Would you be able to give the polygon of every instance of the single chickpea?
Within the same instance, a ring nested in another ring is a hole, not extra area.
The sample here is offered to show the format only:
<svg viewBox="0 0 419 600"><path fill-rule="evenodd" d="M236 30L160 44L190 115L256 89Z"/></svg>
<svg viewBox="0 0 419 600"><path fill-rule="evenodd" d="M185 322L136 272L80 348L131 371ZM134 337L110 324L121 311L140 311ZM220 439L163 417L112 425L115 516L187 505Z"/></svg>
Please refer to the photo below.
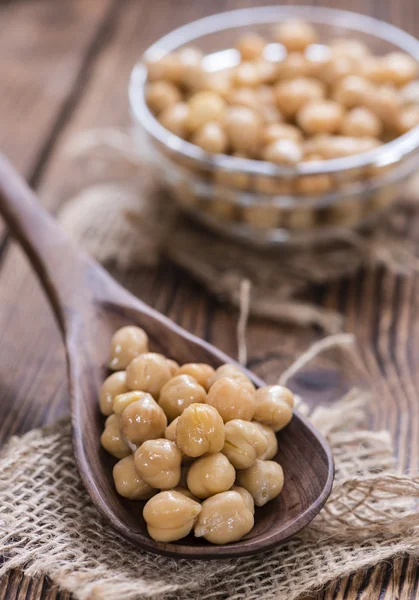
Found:
<svg viewBox="0 0 419 600"><path fill-rule="evenodd" d="M263 148L261 155L262 160L274 163L280 165L295 165L302 160L303 155L301 145L290 139L277 139L269 144L269 145Z"/></svg>
<svg viewBox="0 0 419 600"><path fill-rule="evenodd" d="M292 79L302 77L311 77L316 66L302 54L297 52L290 52L277 66L277 71L278 79L284 80L287 79Z"/></svg>
<svg viewBox="0 0 419 600"><path fill-rule="evenodd" d="M182 485L178 485L171 491L179 493L183 495L188 498L197 502L200 502L200 499L193 495L188 488Z"/></svg>
<svg viewBox="0 0 419 600"><path fill-rule="evenodd" d="M312 135L319 133L334 133L340 128L344 113L342 106L338 103L330 100L324 100L320 101L314 101L307 104L297 113L297 121L301 128L307 133Z"/></svg>
<svg viewBox="0 0 419 600"><path fill-rule="evenodd" d="M166 80L170 82L178 83L181 79L182 67L179 58L176 54L169 54L156 61L147 61L147 70L148 80L152 82L159 80Z"/></svg>
<svg viewBox="0 0 419 600"><path fill-rule="evenodd" d="M255 398L256 404L254 416L255 420L263 424L272 427L273 431L278 431L285 427L291 421L292 415L292 411L294 404L294 397L292 393L289 389L279 385L273 385L260 388L256 391Z"/></svg>
<svg viewBox="0 0 419 600"><path fill-rule="evenodd" d="M255 90L256 95L258 102L259 108L261 103L265 105L275 105L276 103L275 88L270 85L263 84L258 86Z"/></svg>
<svg viewBox="0 0 419 600"><path fill-rule="evenodd" d="M131 451L128 445L121 436L120 423L120 416L112 414L105 420L105 428L101 436L101 444L106 451L112 455L120 459L130 455Z"/></svg>
<svg viewBox="0 0 419 600"><path fill-rule="evenodd" d="M136 401L141 400L149 395L147 393L139 391L127 391L127 392L120 394L113 399L113 405L112 403L113 412L120 416L127 406Z"/></svg>
<svg viewBox="0 0 419 600"><path fill-rule="evenodd" d="M201 91L191 96L188 102L189 112L187 123L188 131L194 132L202 127L206 123L213 121L219 121L221 120L225 110L225 102L220 95L213 91Z"/></svg>
<svg viewBox="0 0 419 600"><path fill-rule="evenodd" d="M383 85L375 90L365 101L365 106L369 108L386 126L393 127L397 123L399 114L402 109L402 101L399 94L396 89L391 86L387 86Z"/></svg>
<svg viewBox="0 0 419 600"><path fill-rule="evenodd" d="M109 368L113 370L119 370L124 369L129 365L132 360L141 354L148 351L148 337L144 330L138 327L132 326L125 326L116 331L111 340L111 358Z"/></svg>
<svg viewBox="0 0 419 600"><path fill-rule="evenodd" d="M335 85L342 79L350 75L355 74L359 71L358 62L348 56L340 55L336 56L332 54L332 55L321 67L317 69L317 77L328 85Z"/></svg>
<svg viewBox="0 0 419 600"><path fill-rule="evenodd" d="M189 116L189 108L187 104L183 102L180 102L168 107L160 114L159 119L160 124L168 130L179 137L183 138L187 138L187 124Z"/></svg>
<svg viewBox="0 0 419 600"><path fill-rule="evenodd" d="M147 502L143 510L143 517L147 524L148 533L154 540L162 542L170 542L175 541L184 537L190 533L201 510L201 505L183 494L172 490L158 493Z"/></svg>
<svg viewBox="0 0 419 600"><path fill-rule="evenodd" d="M284 482L284 476L282 468L277 462L268 460L262 460L258 459L250 468L238 471L237 476L237 481L238 485L245 488L252 496L257 507L263 506L277 496L282 490Z"/></svg>
<svg viewBox="0 0 419 600"><path fill-rule="evenodd" d="M341 133L344 135L358 137L368 136L373 137L379 137L383 128L380 120L370 109L362 107L357 107L348 112L342 119L341 128Z"/></svg>
<svg viewBox="0 0 419 600"><path fill-rule="evenodd" d="M252 110L256 111L259 109L260 101L257 91L255 89L248 87L241 87L232 91L228 98L229 105L244 106Z"/></svg>
<svg viewBox="0 0 419 600"><path fill-rule="evenodd" d="M203 53L200 49L192 47L186 47L176 52L181 66L180 73L180 80L183 85L188 88L194 90L202 89L205 76L205 72L202 66Z"/></svg>
<svg viewBox="0 0 419 600"><path fill-rule="evenodd" d="M337 38L330 41L329 46L335 56L340 55L346 56L352 59L360 61L366 57L370 57L370 51L366 44L357 39L341 38Z"/></svg>
<svg viewBox="0 0 419 600"><path fill-rule="evenodd" d="M229 187L237 189L244 190L248 188L250 184L251 180L250 176L242 171L229 171L217 170L214 174L214 180L217 185Z"/></svg>
<svg viewBox="0 0 419 600"><path fill-rule="evenodd" d="M256 87L261 83L259 74L259 70L256 64L249 62L242 62L234 68L233 75L233 80L236 86L243 87Z"/></svg>
<svg viewBox="0 0 419 600"><path fill-rule="evenodd" d="M181 452L187 456L194 457L199 457L206 453L213 454L220 452L224 445L225 435L223 422L221 417L215 408L206 404L192 404L180 415L176 429L176 442Z"/></svg>
<svg viewBox="0 0 419 600"><path fill-rule="evenodd" d="M171 489L177 486L180 480L182 455L175 443L166 439L151 439L144 442L136 451L134 455L134 462L136 470L142 479L149 485L154 488L163 489Z"/></svg>
<svg viewBox="0 0 419 600"><path fill-rule="evenodd" d="M227 491L207 499L202 505L202 509L195 526L194 532L196 537L203 537L208 541L214 544L225 544L237 541L246 535L252 528L254 524L254 518L252 513L248 508L242 495L235 491Z"/></svg>
<svg viewBox="0 0 419 600"><path fill-rule="evenodd" d="M165 439L168 439L169 441L176 442L176 431L179 418L180 417L176 417L165 429L164 435Z"/></svg>
<svg viewBox="0 0 419 600"><path fill-rule="evenodd" d="M264 147L278 140L290 140L298 144L302 143L303 139L303 136L300 129L292 125L284 123L277 123L265 126L262 131L262 143Z"/></svg>
<svg viewBox="0 0 419 600"><path fill-rule="evenodd" d="M167 424L167 419L164 412L150 394L144 393L141 398L130 404L124 409L120 418L120 428L123 435L133 444L138 445L150 439L162 438Z"/></svg>
<svg viewBox="0 0 419 600"><path fill-rule="evenodd" d="M199 498L204 499L227 490L235 483L236 471L225 455L221 453L216 453L196 459L189 468L187 475L187 487L193 494Z"/></svg>
<svg viewBox="0 0 419 600"><path fill-rule="evenodd" d="M167 359L167 363L169 366L170 372L172 377L174 377L176 375L179 368L179 363L172 359Z"/></svg>
<svg viewBox="0 0 419 600"><path fill-rule="evenodd" d="M170 367L165 357L156 353L146 352L134 359L128 366L126 370L126 377L128 388L132 390L139 390L150 393L153 397L157 398L161 389L171 377Z"/></svg>
<svg viewBox="0 0 419 600"><path fill-rule="evenodd" d="M338 82L335 88L333 96L334 100L347 108L352 108L365 103L374 92L375 88L371 82L364 78L357 75L349 75Z"/></svg>
<svg viewBox="0 0 419 600"><path fill-rule="evenodd" d="M239 493L245 502L246 506L250 512L254 515L255 509L253 497L251 495L245 488L239 486L233 485L230 491L233 491Z"/></svg>
<svg viewBox="0 0 419 600"><path fill-rule="evenodd" d="M369 60L362 62L363 74L376 83L386 83L395 85L399 87L405 85L416 78L418 71L418 63L410 56L401 52L393 52L381 57L374 57Z"/></svg>
<svg viewBox="0 0 419 600"><path fill-rule="evenodd" d="M277 63L269 60L259 59L253 62L257 70L259 83L262 84L271 84L275 82L277 78L278 72L278 68Z"/></svg>
<svg viewBox="0 0 419 600"><path fill-rule="evenodd" d="M236 47L239 51L241 55L241 59L244 61L253 60L258 58L262 56L264 48L266 44L266 40L262 36L257 33L253 32L249 32L244 34L238 39L236 43Z"/></svg>
<svg viewBox="0 0 419 600"><path fill-rule="evenodd" d="M244 106L235 106L227 109L224 119L224 128L232 148L236 151L254 153L258 150L260 142L261 120L256 112Z"/></svg>
<svg viewBox="0 0 419 600"><path fill-rule="evenodd" d="M204 403L206 399L206 390L191 376L184 374L180 374L171 379L165 384L161 390L159 398L159 404L164 411L169 421L171 421L182 414L186 407L194 403Z"/></svg>
<svg viewBox="0 0 419 600"><path fill-rule="evenodd" d="M100 411L106 416L112 415L113 409L112 405L115 397L120 394L128 392L128 388L126 384L126 375L124 370L115 372L105 379L100 391Z"/></svg>
<svg viewBox="0 0 419 600"><path fill-rule="evenodd" d="M167 81L158 81L148 84L146 90L146 100L149 107L155 114L159 114L166 109L177 104L181 101L181 93L175 85Z"/></svg>
<svg viewBox="0 0 419 600"><path fill-rule="evenodd" d="M305 77L299 77L289 80L281 81L276 85L275 90L277 106L281 112L289 118L294 117L301 108L306 104L311 101L323 99L326 94L326 89L324 84L317 79Z"/></svg>
<svg viewBox="0 0 419 600"><path fill-rule="evenodd" d="M134 500L146 500L152 497L158 491L151 487L140 478L135 468L134 461L134 457L131 455L120 460L113 468L113 478L117 492L123 497Z"/></svg>
<svg viewBox="0 0 419 600"><path fill-rule="evenodd" d="M236 419L240 419L248 421L252 419L255 407L254 390L248 385L243 385L242 379L235 379L228 377L224 377L215 382L210 388L206 399L207 404L215 408L221 416L224 422Z"/></svg>
<svg viewBox="0 0 419 600"><path fill-rule="evenodd" d="M239 366L232 364L228 363L222 365L216 369L209 381L209 388L218 380L226 377L239 380L242 384L248 386L254 393L255 387L248 377L243 372Z"/></svg>
<svg viewBox="0 0 419 600"><path fill-rule="evenodd" d="M402 134L419 125L419 105L412 105L403 109L403 111L399 115L397 122L397 130Z"/></svg>
<svg viewBox="0 0 419 600"><path fill-rule="evenodd" d="M276 435L272 428L268 426L262 424L252 420L252 423L259 427L259 428L264 434L267 441L267 448L265 452L260 456L260 460L267 460L271 459L275 457L278 451L278 443Z"/></svg>
<svg viewBox="0 0 419 600"><path fill-rule="evenodd" d="M209 382L215 371L213 367L207 364L201 363L187 363L178 368L176 375L188 375L192 377L202 386L207 390L209 389Z"/></svg>
<svg viewBox="0 0 419 600"><path fill-rule="evenodd" d="M280 209L270 202L258 202L258 203L244 207L243 212L243 218L245 222L253 227L260 229L266 229L277 228L279 225Z"/></svg>
<svg viewBox="0 0 419 600"><path fill-rule="evenodd" d="M403 102L408 105L411 104L419 104L419 81L412 81L399 90L400 96Z"/></svg>
<svg viewBox="0 0 419 600"><path fill-rule="evenodd" d="M251 466L267 449L267 439L261 430L251 422L238 419L233 419L225 424L225 443L222 452L236 469L245 469Z"/></svg>
<svg viewBox="0 0 419 600"><path fill-rule="evenodd" d="M313 137L306 145L306 150L310 147L311 152L314 150L318 153L325 159L330 159L348 156L375 149L380 146L380 142L374 138L370 138L366 137L362 138L358 138L345 136L333 136L324 134Z"/></svg>
<svg viewBox="0 0 419 600"><path fill-rule="evenodd" d="M304 51L308 46L317 42L318 36L314 27L308 22L298 19L289 20L279 24L274 28L274 39L283 45L289 52Z"/></svg>
<svg viewBox="0 0 419 600"><path fill-rule="evenodd" d="M233 73L231 69L225 69L223 70L207 73L204 82L203 89L215 93L223 99L227 100L231 92L233 86L232 83L232 79Z"/></svg>
<svg viewBox="0 0 419 600"><path fill-rule="evenodd" d="M220 123L214 121L205 123L202 127L195 131L195 132L191 139L191 142L202 148L206 152L214 154L222 154L227 151L228 143L228 139Z"/></svg>
<svg viewBox="0 0 419 600"><path fill-rule="evenodd" d="M268 125L275 124L279 124L283 122L283 117L282 115L276 106L269 104L262 104L259 108L259 114L264 124Z"/></svg>
<svg viewBox="0 0 419 600"><path fill-rule="evenodd" d="M322 174L316 174L312 175L301 176L295 179L295 192L300 195L321 195L330 192L333 187L333 181L330 175Z"/></svg>

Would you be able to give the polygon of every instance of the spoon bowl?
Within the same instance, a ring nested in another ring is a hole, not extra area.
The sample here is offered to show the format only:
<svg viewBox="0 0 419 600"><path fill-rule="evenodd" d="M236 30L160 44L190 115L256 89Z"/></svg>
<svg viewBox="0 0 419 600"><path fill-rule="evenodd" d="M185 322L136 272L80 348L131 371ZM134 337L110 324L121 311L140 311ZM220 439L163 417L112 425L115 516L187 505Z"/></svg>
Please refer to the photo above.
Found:
<svg viewBox="0 0 419 600"><path fill-rule="evenodd" d="M25 250L39 277L53 308L62 332L66 350L71 404L73 447L80 476L96 508L122 536L146 550L179 558L222 558L243 556L264 551L284 542L303 528L318 514L330 493L333 480L333 462L328 444L305 418L296 412L288 426L277 434L279 449L275 458L284 468L285 484L281 494L262 508L256 508L254 528L240 541L222 546L214 546L202 539L190 535L174 543L161 543L150 539L142 514L143 502L126 501L116 493L112 476L112 468L116 460L105 452L99 443L105 420L98 407L99 390L108 372L109 349L112 334L123 325L138 325L146 331L149 337L151 349L183 363L188 362L205 362L215 367L235 361L214 347L189 333L136 298L121 286L95 261L75 248L49 215L42 209L32 191L6 160L0 156L0 213ZM243 369L257 386L265 384L253 374Z"/></svg>

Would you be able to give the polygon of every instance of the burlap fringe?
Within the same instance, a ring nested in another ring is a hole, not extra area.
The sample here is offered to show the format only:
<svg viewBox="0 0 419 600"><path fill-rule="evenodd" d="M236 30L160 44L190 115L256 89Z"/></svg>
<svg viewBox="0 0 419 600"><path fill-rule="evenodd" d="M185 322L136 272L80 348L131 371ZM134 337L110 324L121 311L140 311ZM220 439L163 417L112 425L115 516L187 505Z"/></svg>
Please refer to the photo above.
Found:
<svg viewBox="0 0 419 600"><path fill-rule="evenodd" d="M214 294L227 300L235 306L239 306L242 282L248 280L252 286L249 301L249 310L252 315L304 326L317 325L330 334L341 330L341 316L333 311L321 308L300 298L313 285L332 281L353 273L363 265L381 264L393 272L406 275L418 271L419 263L413 244L407 240L404 232L405 218L399 213L392 214L375 229L364 234L348 231L337 232L333 240L321 245L300 248L291 252L281 249L280 253L257 251L216 236L176 215L171 199L160 188L153 167L146 162L147 156L139 156L128 133L113 128L83 132L74 137L67 149L69 158L79 169L78 179L86 187L66 204L60 216L61 224L75 240L98 260L106 264L115 263L121 270L153 265L164 255L189 272ZM410 183L406 196L410 209L416 211L418 184ZM96 184L105 178L106 183Z"/></svg>
<svg viewBox="0 0 419 600"><path fill-rule="evenodd" d="M285 545L259 556L214 562L174 560L140 551L111 530L92 505L80 481L71 451L71 427L68 419L12 440L4 451L0 460L0 553L7 559L0 569L0 576L13 568L22 568L29 576L48 575L59 586L71 592L80 600L163 600L294 600L339 578L398 555L419 555L419 477L397 473L389 432L373 432L363 428L369 395L359 390L353 390L330 407L318 407L310 414L307 406L301 403L300 408L328 440L334 456L336 471L335 485L327 504L311 525ZM317 355L334 346L352 344L352 336L336 335L319 342L309 349L279 378L283 384ZM245 305L239 330L240 336L245 335L246 311Z"/></svg>

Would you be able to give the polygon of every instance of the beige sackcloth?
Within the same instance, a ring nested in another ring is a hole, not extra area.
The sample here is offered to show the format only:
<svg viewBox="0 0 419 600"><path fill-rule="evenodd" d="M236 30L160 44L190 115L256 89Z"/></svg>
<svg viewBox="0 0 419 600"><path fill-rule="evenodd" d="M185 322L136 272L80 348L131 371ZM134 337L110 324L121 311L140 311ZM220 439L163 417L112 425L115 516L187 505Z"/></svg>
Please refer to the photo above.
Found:
<svg viewBox="0 0 419 600"><path fill-rule="evenodd" d="M279 548L254 557L216 561L175 560L141 551L120 537L96 511L82 485L73 459L69 418L11 440L0 455L0 555L5 557L0 576L12 568L21 568L29 575L47 575L58 585L82 600L162 599L173 600L292 600L354 572L402 555L419 556L419 475L397 472L389 432L368 430L368 392L354 390L327 407L319 407L310 413L302 398L297 406L327 438L335 459L336 477L333 491L324 509L304 531ZM76 139L76 155L94 150L101 182L80 192L61 214L61 221L69 233L102 262L116 262L122 269L156 261L162 251L202 280L209 288L241 307L237 331L240 360L246 361L245 331L248 314L254 313L304 324L317 323L331 331L339 329L339 315L318 311L315 307L296 300L295 294L312 283L340 277L350 258L352 270L372 257L395 269L416 269L416 257L394 232L394 243L380 244L380 234L363 238L356 234L329 258L325 249L321 266L304 264L308 254L289 258L279 265L265 253L259 258L249 250L214 238L211 257L197 247L206 243L205 234L187 223L167 219L167 199L153 188L153 181L140 189L134 179L126 186L127 174L138 169L138 161L128 148L124 133L111 131ZM314 358L334 346L349 347L353 336L334 334L313 345L279 379L283 385ZM125 159L118 164L120 179L107 180L102 165L114 161L117 154ZM170 231L172 245L161 244ZM393 231L398 223L385 226ZM105 155L96 153L99 146Z"/></svg>

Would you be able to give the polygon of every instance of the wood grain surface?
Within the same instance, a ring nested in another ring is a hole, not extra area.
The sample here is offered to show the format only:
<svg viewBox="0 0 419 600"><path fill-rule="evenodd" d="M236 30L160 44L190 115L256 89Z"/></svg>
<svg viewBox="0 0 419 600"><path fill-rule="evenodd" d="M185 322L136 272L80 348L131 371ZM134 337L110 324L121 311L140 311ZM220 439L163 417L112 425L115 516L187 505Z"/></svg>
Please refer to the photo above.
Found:
<svg viewBox="0 0 419 600"><path fill-rule="evenodd" d="M73 134L86 128L129 123L126 92L127 80L132 65L149 43L176 26L217 11L266 3L262 1L214 0L210 3L199 0L157 1L134 0L0 0L0 71L3 83L0 98L0 145L36 189L49 210L56 211L77 186L64 161L66 143ZM372 427L389 429L395 438L399 466L417 470L419 457L419 371L418 367L419 289L417 277L399 277L375 267L329 286L313 289L309 298L319 305L338 310L344 315L344 329L357 335L359 352L377 391L371 417ZM0 436L2 440L52 420L68 411L64 355L58 330L43 294L23 255L4 232L0 229ZM212 297L181 271L164 263L159 268L119 277L122 282L137 295L187 329L209 341L233 357L236 352L236 312ZM316 600L410 600L419 596L419 574L416 561L401 558L391 564L385 564L348 578L312 597ZM298 353L319 337L319 332L287 327L252 319L248 332L249 366L262 378L272 382ZM322 4L369 14L393 23L419 36L419 4L416 0L330 0ZM16 570L0 581L0 600L70 599L70 595L57 590L45 579L29 579ZM414 239L418 239L419 223L408 222L405 230ZM315 0L304 0L293 4L321 4Z"/></svg>

